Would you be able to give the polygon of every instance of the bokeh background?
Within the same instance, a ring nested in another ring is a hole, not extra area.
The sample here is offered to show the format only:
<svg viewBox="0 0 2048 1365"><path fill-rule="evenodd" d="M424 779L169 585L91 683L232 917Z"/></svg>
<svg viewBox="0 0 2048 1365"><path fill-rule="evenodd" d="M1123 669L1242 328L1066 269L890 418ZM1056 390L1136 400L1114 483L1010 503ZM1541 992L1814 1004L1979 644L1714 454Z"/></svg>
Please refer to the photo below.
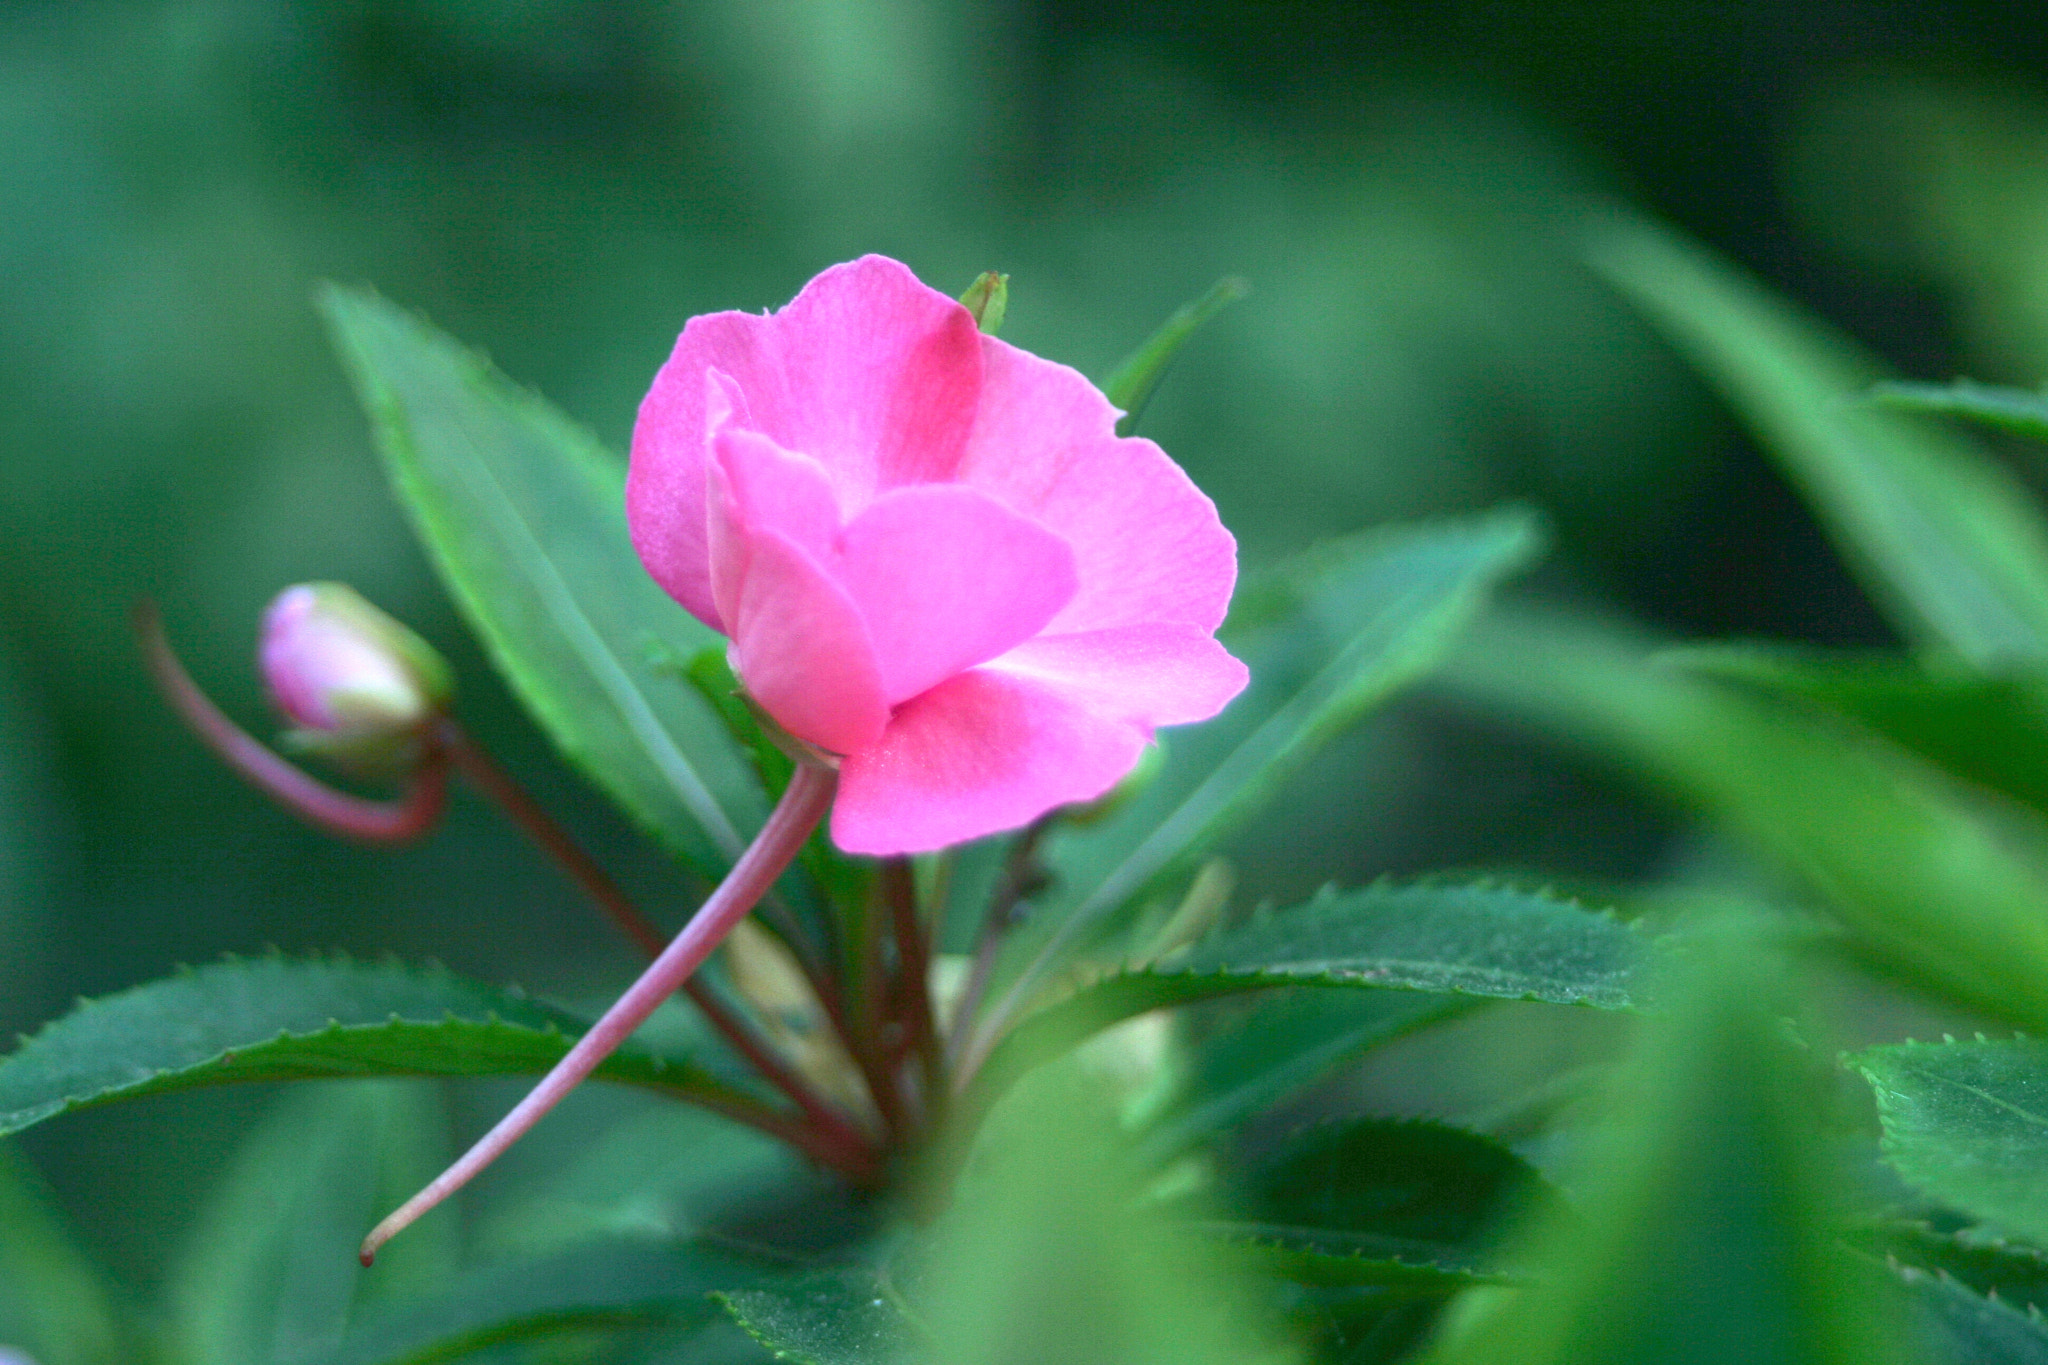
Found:
<svg viewBox="0 0 2048 1365"><path fill-rule="evenodd" d="M1548 510L1559 535L1541 590L1609 603L1671 632L1871 642L1886 638L1788 490L1667 352L1575 260L1574 229L1590 204L1621 200L1721 247L1917 374L2040 383L2048 365L2048 12L2009 3L1430 0L0 0L0 1037L96 994L227 953L328 948L425 958L572 998L603 995L631 965L560 880L473 800L426 846L387 854L333 844L242 789L177 728L147 688L125 621L138 593L155 596L200 681L253 725L263 712L249 660L257 611L286 582L340 577L416 625L456 660L473 726L663 915L679 915L687 894L537 740L485 668L408 535L308 300L317 280L367 281L471 342L622 450L642 390L689 314L779 305L824 264L880 250L954 291L988 267L1013 276L1008 339L1100 375L1180 301L1235 273L1255 291L1192 344L1145 423L1215 497L1255 566L1337 531L1522 498ZM1627 880L1700 855L1699 834L1615 780L1421 696L1334 747L1237 851L1249 895L1283 895L1324 877L1491 864ZM23 1142L110 1265L146 1293L262 1096L219 1093L131 1106L45 1126Z"/></svg>

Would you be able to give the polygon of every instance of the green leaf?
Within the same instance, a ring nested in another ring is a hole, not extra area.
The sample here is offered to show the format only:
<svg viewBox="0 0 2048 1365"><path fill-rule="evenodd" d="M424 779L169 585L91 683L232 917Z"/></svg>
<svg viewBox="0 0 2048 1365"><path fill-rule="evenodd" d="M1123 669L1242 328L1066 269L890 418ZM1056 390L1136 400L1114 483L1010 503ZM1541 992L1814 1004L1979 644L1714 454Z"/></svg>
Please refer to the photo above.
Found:
<svg viewBox="0 0 2048 1365"><path fill-rule="evenodd" d="M170 1286L170 1335L183 1359L203 1365L267 1365L316 1353L337 1343L364 1304L444 1280L455 1264L454 1226L443 1219L389 1263L365 1271L355 1254L365 1229L433 1176L445 1161L446 1116L435 1099L414 1086L373 1081L285 1095L241 1150L206 1206Z"/></svg>
<svg viewBox="0 0 2048 1365"><path fill-rule="evenodd" d="M1110 917L1193 865L1228 831L1257 811L1322 744L1437 664L1501 579L1527 565L1542 540L1532 516L1511 510L1460 523L1383 530L1334 542L1241 594L1223 638L1251 667L1251 683L1219 717L1202 725L1170 732L1160 770L1126 804L1098 824L1057 830L1046 851L1058 885L1038 902L1037 953L1003 1006L1011 1011L1068 949L1085 944Z"/></svg>
<svg viewBox="0 0 2048 1365"><path fill-rule="evenodd" d="M2048 815L2048 700L2037 685L2023 680L1928 670L1900 656L1881 653L1739 645L1688 647L1664 652L1656 661L1713 677L1755 685L1811 704L1863 726L1958 777L2011 797Z"/></svg>
<svg viewBox="0 0 2048 1365"><path fill-rule="evenodd" d="M2048 1166L2048 1044L2024 1039L1915 1044L1872 1048L1848 1060L1870 1083L1877 1098L1887 1158L1909 1182L1926 1193L1974 1217L2048 1247L2048 1183L2041 1174Z"/></svg>
<svg viewBox="0 0 2048 1365"><path fill-rule="evenodd" d="M78 1246L38 1176L9 1146L0 1146L0 1341L29 1352L42 1365L114 1365L129 1358L108 1291L97 1268Z"/></svg>
<svg viewBox="0 0 2048 1365"><path fill-rule="evenodd" d="M2048 440L2048 395L2035 391L1984 384L1960 378L1947 385L1899 381L1882 382L1872 387L1870 397L1884 407L1907 412L1960 417L2038 440Z"/></svg>
<svg viewBox="0 0 2048 1365"><path fill-rule="evenodd" d="M1461 1259L1456 1253L1429 1243L1374 1236L1331 1237L1317 1229L1253 1223L1204 1224L1248 1270L1305 1286L1388 1291L1405 1296L1441 1297L1478 1286L1522 1283L1516 1276Z"/></svg>
<svg viewBox="0 0 2048 1365"><path fill-rule="evenodd" d="M1478 628L1442 677L1457 692L1479 703L1615 757L1706 812L1807 879L1854 932L1863 949L1917 982L2025 1027L2048 1027L2048 885L2039 851L2048 848L2048 831L2031 813L1973 792L1883 741L1770 698L1644 663L1647 651L1611 630L1557 617L1496 613Z"/></svg>
<svg viewBox="0 0 2048 1365"><path fill-rule="evenodd" d="M705 873L719 876L766 813L760 792L702 697L650 663L647 645L658 642L685 658L718 638L655 585L630 545L623 509L623 467L585 433L540 399L518 389L478 356L369 291L329 286L319 300L371 421L394 485L449 590L514 690L549 737L652 835Z"/></svg>
<svg viewBox="0 0 2048 1365"><path fill-rule="evenodd" d="M1610 1090L1611 1114L1572 1182L1582 1219L1537 1221L1514 1265L1528 1265L1537 1285L1491 1303L1469 1302L1441 1331L1428 1360L1466 1365L1726 1365L1872 1365L1907 1360L1896 1293L1835 1240L1845 1194L1837 1185L1842 1159L1822 1125L1828 1074L1784 1036L1783 1017L1800 1011L1796 985L1783 970L1785 945L1762 927L1735 922L1695 930L1682 976L1659 997L1666 1003Z"/></svg>
<svg viewBox="0 0 2048 1365"><path fill-rule="evenodd" d="M779 1360L806 1365L901 1365L919 1343L919 1333L892 1290L873 1273L861 1268L818 1272L794 1279L721 1293L716 1297L747 1332Z"/></svg>
<svg viewBox="0 0 2048 1365"><path fill-rule="evenodd" d="M1850 1245L1903 1268L1912 1268L1955 1280L1979 1295L1988 1295L2025 1311L2048 1305L2048 1257L2036 1249L2008 1242L1976 1230L1967 1233L1939 1232L1920 1222L1889 1222L1849 1237Z"/></svg>
<svg viewBox="0 0 2048 1365"><path fill-rule="evenodd" d="M380 964L274 958L226 961L82 1004L0 1061L0 1134L17 1131L56 1115L117 1100L232 1082L417 1075L541 1074L559 1060L588 1022L518 994L462 980L443 971ZM594 1072L597 1077L686 1097L717 1107L752 1102L687 1060L657 1055L628 1044Z"/></svg>
<svg viewBox="0 0 2048 1365"><path fill-rule="evenodd" d="M1982 1296L1955 1280L1902 1267L1900 1273L1910 1307L1927 1337L1946 1348L1941 1357L1970 1365L2048 1365L2048 1329L2037 1312L2021 1311L1999 1300Z"/></svg>
<svg viewBox="0 0 2048 1365"><path fill-rule="evenodd" d="M1643 939L1622 921L1528 891L1488 885L1422 884L1325 893L1295 908L1266 915L1216 935L1158 964L1111 973L1028 1017L997 1044L970 1094L984 1095L1118 1021L1161 1007L1274 987L1306 985L1583 1005L1624 1010L1638 1007Z"/></svg>
<svg viewBox="0 0 2048 1365"><path fill-rule="evenodd" d="M1718 258L1668 233L1640 223L1614 223L1593 242L1592 263L1698 366L1748 422L1802 490L1873 597L1917 644L1944 647L1986 672L2048 663L2048 534L2031 495L2001 467L1953 433L1862 401L1880 369L1854 344L1777 298Z"/></svg>
<svg viewBox="0 0 2048 1365"><path fill-rule="evenodd" d="M1524 1282L1525 1277L1512 1273L1493 1246L1504 1226L1532 1216L1565 1217L1565 1203L1526 1162L1482 1136L1434 1123L1369 1118L1314 1127L1227 1173L1241 1222L1210 1228L1247 1251L1267 1273L1305 1285L1384 1288L1409 1294L1440 1295L1479 1284Z"/></svg>
<svg viewBox="0 0 2048 1365"><path fill-rule="evenodd" d="M1366 1051L1471 1008L1465 999L1293 988L1267 991L1230 1022L1191 1046L1190 1076L1182 1090L1147 1128L1140 1142L1140 1161L1159 1166L1302 1089Z"/></svg>
<svg viewBox="0 0 2048 1365"><path fill-rule="evenodd" d="M432 1296L396 1307L365 1322L325 1353L307 1359L304 1365L417 1365L466 1359L486 1348L511 1344L623 1344L662 1339L717 1316L711 1294L764 1279L761 1265L716 1247L622 1239L590 1241L558 1254L474 1270L440 1286Z"/></svg>
<svg viewBox="0 0 2048 1365"><path fill-rule="evenodd" d="M1055 1066L1034 1074L991 1113L929 1238L898 1257L896 1279L948 1365L988 1365L1024 1361L1082 1365L1220 1365L1255 1360L1279 1365L1295 1354L1278 1343L1259 1308L1261 1286L1225 1248L1157 1205L1139 1200L1128 1152L1118 1135L1113 1098L1073 1066Z"/></svg>
<svg viewBox="0 0 2048 1365"><path fill-rule="evenodd" d="M1433 1122L1368 1118L1313 1126L1235 1175L1236 1204L1252 1222L1313 1230L1311 1239L1328 1248L1354 1238L1386 1238L1440 1248L1444 1256L1472 1263L1506 1220L1567 1217L1564 1201L1530 1165L1499 1144L1476 1133Z"/></svg>
<svg viewBox="0 0 2048 1365"><path fill-rule="evenodd" d="M1126 414L1118 423L1118 435L1129 435L1176 355L1192 336L1215 315L1250 292L1248 283L1241 278L1227 277L1216 282L1204 294L1179 309L1103 382L1102 389L1111 402Z"/></svg>

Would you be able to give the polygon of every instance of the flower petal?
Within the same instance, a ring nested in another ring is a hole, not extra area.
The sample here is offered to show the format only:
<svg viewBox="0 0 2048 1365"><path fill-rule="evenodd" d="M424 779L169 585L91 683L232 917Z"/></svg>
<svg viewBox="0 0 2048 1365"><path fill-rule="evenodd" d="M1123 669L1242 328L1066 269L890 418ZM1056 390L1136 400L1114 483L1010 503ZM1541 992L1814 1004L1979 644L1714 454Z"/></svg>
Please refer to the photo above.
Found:
<svg viewBox="0 0 2048 1365"><path fill-rule="evenodd" d="M1190 625L1160 624L1036 638L1025 642L987 665L988 669L1036 681L1083 702L1098 713L1118 716L1148 728L1210 719L1245 687L1249 671L1206 631Z"/></svg>
<svg viewBox="0 0 2048 1365"><path fill-rule="evenodd" d="M1076 587L1075 553L1062 538L981 493L956 485L928 485L885 493L844 528L836 571L864 616L882 673L885 693L892 703L906 701L961 671L993 658L1034 635L1070 600Z"/></svg>
<svg viewBox="0 0 2048 1365"><path fill-rule="evenodd" d="M1095 710L1069 694L1027 678L989 669L975 669L955 676L897 709L879 741L846 757L831 826L833 840L847 852L876 855L922 852L1023 825L1055 806L1099 797L1132 769L1150 736L1144 727Z"/></svg>
<svg viewBox="0 0 2048 1365"><path fill-rule="evenodd" d="M730 311L691 318L642 404L633 437L626 505L636 548L658 582L703 621L719 625L708 574L706 530L708 415L704 379L712 369L731 377L742 399L737 424L760 432L783 448L813 456L826 470L842 507L859 508L892 486L950 479L965 448L980 390L983 353L974 319L959 303L919 282L904 265L870 256L823 271L784 310L765 316Z"/></svg>
<svg viewBox="0 0 2048 1365"><path fill-rule="evenodd" d="M1165 620L1214 630L1225 614L1236 574L1235 542L1218 518L1213 504L1157 446L1147 440L1115 437L1116 408L1080 373L985 336L982 340L985 368L977 421L956 476L1061 534L1076 549L1079 591L1048 629L1064 634Z"/></svg>
<svg viewBox="0 0 2048 1365"><path fill-rule="evenodd" d="M734 668L755 700L791 733L833 752L849 753L873 744L889 717L874 652L859 612L844 590L799 546L772 528L750 534L745 569L731 612Z"/></svg>
<svg viewBox="0 0 2048 1365"><path fill-rule="evenodd" d="M760 530L774 530L805 551L821 567L835 555L840 522L837 504L823 469L810 457L783 450L762 434L725 425L713 438L708 552L713 597L722 618L731 620L732 599L744 577L752 536Z"/></svg>

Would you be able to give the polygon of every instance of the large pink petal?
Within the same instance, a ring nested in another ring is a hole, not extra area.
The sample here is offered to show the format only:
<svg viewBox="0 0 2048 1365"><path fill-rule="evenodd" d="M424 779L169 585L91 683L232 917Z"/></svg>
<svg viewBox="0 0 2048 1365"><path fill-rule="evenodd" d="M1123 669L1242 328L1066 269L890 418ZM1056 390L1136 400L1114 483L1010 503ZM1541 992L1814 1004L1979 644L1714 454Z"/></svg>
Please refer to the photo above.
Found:
<svg viewBox="0 0 2048 1365"><path fill-rule="evenodd" d="M1081 587L1048 629L1062 634L1166 620L1214 630L1225 614L1236 574L1235 542L1218 518L1213 504L1154 443L1114 436L1117 411L1079 372L983 337L984 376L977 422L956 476L1060 533L1075 548Z"/></svg>
<svg viewBox="0 0 2048 1365"><path fill-rule="evenodd" d="M1057 805L1097 798L1130 771L1150 737L1145 728L1097 711L1076 698L1032 680L990 669L978 669L957 675L897 709L878 743L847 756L830 825L834 841L847 852L883 855L926 851L1025 824Z"/></svg>
<svg viewBox="0 0 2048 1365"><path fill-rule="evenodd" d="M853 752L874 743L889 717L873 648L855 604L809 554L780 533L763 528L748 536L746 565L731 614L734 666L752 697L792 734L837 753Z"/></svg>
<svg viewBox="0 0 2048 1365"><path fill-rule="evenodd" d="M826 468L842 507L859 508L888 487L950 478L964 450L978 401L983 355L973 318L957 302L922 284L901 264L876 255L824 270L784 309L768 316L729 312L692 317L641 406L633 438L626 504L637 550L659 583L701 619L718 624L709 581L705 521L707 475L705 375L713 369L731 377L740 395L738 424L761 432L783 448L813 456Z"/></svg>
<svg viewBox="0 0 2048 1365"><path fill-rule="evenodd" d="M1246 667L1200 627L1169 623L1036 638L1025 642L987 665L989 669L1047 685L1103 714L1114 715L1147 727L1190 723L1211 718L1244 688L1249 676Z"/></svg>
<svg viewBox="0 0 2048 1365"><path fill-rule="evenodd" d="M866 620L890 702L901 702L1032 637L1069 601L1076 587L1075 554L1062 538L983 494L957 485L929 485L896 490L878 499L844 528L837 572Z"/></svg>

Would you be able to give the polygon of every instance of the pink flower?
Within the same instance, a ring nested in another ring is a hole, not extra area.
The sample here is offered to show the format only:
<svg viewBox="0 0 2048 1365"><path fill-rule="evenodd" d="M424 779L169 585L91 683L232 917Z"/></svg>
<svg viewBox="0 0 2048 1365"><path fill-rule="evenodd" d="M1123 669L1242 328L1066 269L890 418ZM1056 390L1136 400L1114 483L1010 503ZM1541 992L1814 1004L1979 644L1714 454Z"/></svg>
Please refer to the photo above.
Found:
<svg viewBox="0 0 2048 1365"><path fill-rule="evenodd" d="M1099 797L1133 767L1158 726L1208 719L1244 686L1247 671L1212 638L1235 585L1235 545L1209 501L1153 442L1115 435L1116 408L1078 372L979 333L969 312L892 260L872 255L822 272L783 310L763 317L731 311L692 318L639 410L626 494L635 549L658 583L696 616L731 638L730 658L749 694L792 734L843 757L831 835L844 850L875 855L923 851L1024 824L1056 805Z"/></svg>

